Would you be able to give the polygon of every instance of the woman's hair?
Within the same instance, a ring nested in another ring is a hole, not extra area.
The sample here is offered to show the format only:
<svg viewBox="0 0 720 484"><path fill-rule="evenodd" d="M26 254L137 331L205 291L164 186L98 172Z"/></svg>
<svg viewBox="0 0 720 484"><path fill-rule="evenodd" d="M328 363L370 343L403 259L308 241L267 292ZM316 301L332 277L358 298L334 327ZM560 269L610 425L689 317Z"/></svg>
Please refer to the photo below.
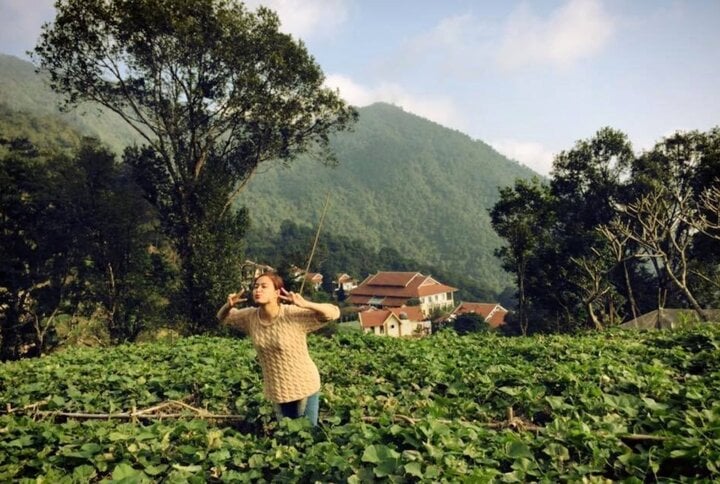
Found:
<svg viewBox="0 0 720 484"><path fill-rule="evenodd" d="M268 277L272 282L275 290L280 290L284 289L284 282L282 278L275 272L266 272L255 278L254 283L261 277Z"/></svg>

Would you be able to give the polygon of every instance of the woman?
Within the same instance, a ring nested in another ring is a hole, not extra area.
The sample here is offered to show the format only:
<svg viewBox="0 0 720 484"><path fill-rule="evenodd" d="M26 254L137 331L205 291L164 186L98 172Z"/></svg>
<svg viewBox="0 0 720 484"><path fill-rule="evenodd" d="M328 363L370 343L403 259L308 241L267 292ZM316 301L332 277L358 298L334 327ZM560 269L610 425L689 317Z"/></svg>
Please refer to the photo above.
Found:
<svg viewBox="0 0 720 484"><path fill-rule="evenodd" d="M318 416L320 381L319 373L308 352L306 334L319 328L339 317L340 311L336 305L316 303L306 300L300 294L286 291L282 280L276 273L265 273L255 279L252 292L253 300L257 306L240 309L233 308L241 299L242 293L232 293L217 315L221 323L244 332L250 336L257 353L263 376L264 394L274 405L277 417L296 418L306 415L313 426L317 425ZM281 300L290 303L281 305Z"/></svg>

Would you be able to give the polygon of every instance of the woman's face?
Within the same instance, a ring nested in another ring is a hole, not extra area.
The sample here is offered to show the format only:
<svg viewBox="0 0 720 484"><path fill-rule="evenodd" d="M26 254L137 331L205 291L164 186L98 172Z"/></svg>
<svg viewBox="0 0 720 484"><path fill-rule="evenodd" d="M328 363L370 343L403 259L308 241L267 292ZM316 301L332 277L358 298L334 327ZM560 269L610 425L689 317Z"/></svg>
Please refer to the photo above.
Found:
<svg viewBox="0 0 720 484"><path fill-rule="evenodd" d="M254 302L260 305L266 304L270 302L277 301L279 298L280 291L275 289L273 282L268 276L261 276L256 279L254 284L252 293Z"/></svg>

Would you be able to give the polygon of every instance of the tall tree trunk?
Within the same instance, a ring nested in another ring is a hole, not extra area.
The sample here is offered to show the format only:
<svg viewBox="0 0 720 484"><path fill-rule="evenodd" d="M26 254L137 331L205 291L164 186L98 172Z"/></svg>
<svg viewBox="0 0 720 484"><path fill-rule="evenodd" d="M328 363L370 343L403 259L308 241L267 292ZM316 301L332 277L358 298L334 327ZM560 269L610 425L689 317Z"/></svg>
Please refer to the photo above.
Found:
<svg viewBox="0 0 720 484"><path fill-rule="evenodd" d="M679 280L666 265L666 270L667 274L670 279L681 291L684 295L687 300L696 312L701 320L704 322L709 322L709 317L705 313L705 312L693 295L687 286L687 283Z"/></svg>
<svg viewBox="0 0 720 484"><path fill-rule="evenodd" d="M630 303L633 319L636 319L638 316L638 307L634 295L627 265L627 261L623 261L623 268L628 298Z"/></svg>

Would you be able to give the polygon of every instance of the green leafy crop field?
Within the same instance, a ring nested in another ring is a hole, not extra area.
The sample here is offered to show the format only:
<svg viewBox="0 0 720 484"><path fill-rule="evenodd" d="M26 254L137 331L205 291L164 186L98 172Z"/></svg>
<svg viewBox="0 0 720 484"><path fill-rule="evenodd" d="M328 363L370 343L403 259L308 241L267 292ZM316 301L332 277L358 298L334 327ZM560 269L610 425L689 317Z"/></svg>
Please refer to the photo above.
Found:
<svg viewBox="0 0 720 484"><path fill-rule="evenodd" d="M422 340L400 340L342 333L331 338L311 337L310 348L324 381L319 428L311 428L305 420L274 422L271 405L262 398L260 372L249 340L203 337L183 338L172 343L127 345L106 349L74 349L38 359L0 364L0 482L314 482L443 482L500 482L713 481L720 477L720 327L708 326L673 332L611 332L572 336L507 338L491 335L460 336L446 331Z"/></svg>

